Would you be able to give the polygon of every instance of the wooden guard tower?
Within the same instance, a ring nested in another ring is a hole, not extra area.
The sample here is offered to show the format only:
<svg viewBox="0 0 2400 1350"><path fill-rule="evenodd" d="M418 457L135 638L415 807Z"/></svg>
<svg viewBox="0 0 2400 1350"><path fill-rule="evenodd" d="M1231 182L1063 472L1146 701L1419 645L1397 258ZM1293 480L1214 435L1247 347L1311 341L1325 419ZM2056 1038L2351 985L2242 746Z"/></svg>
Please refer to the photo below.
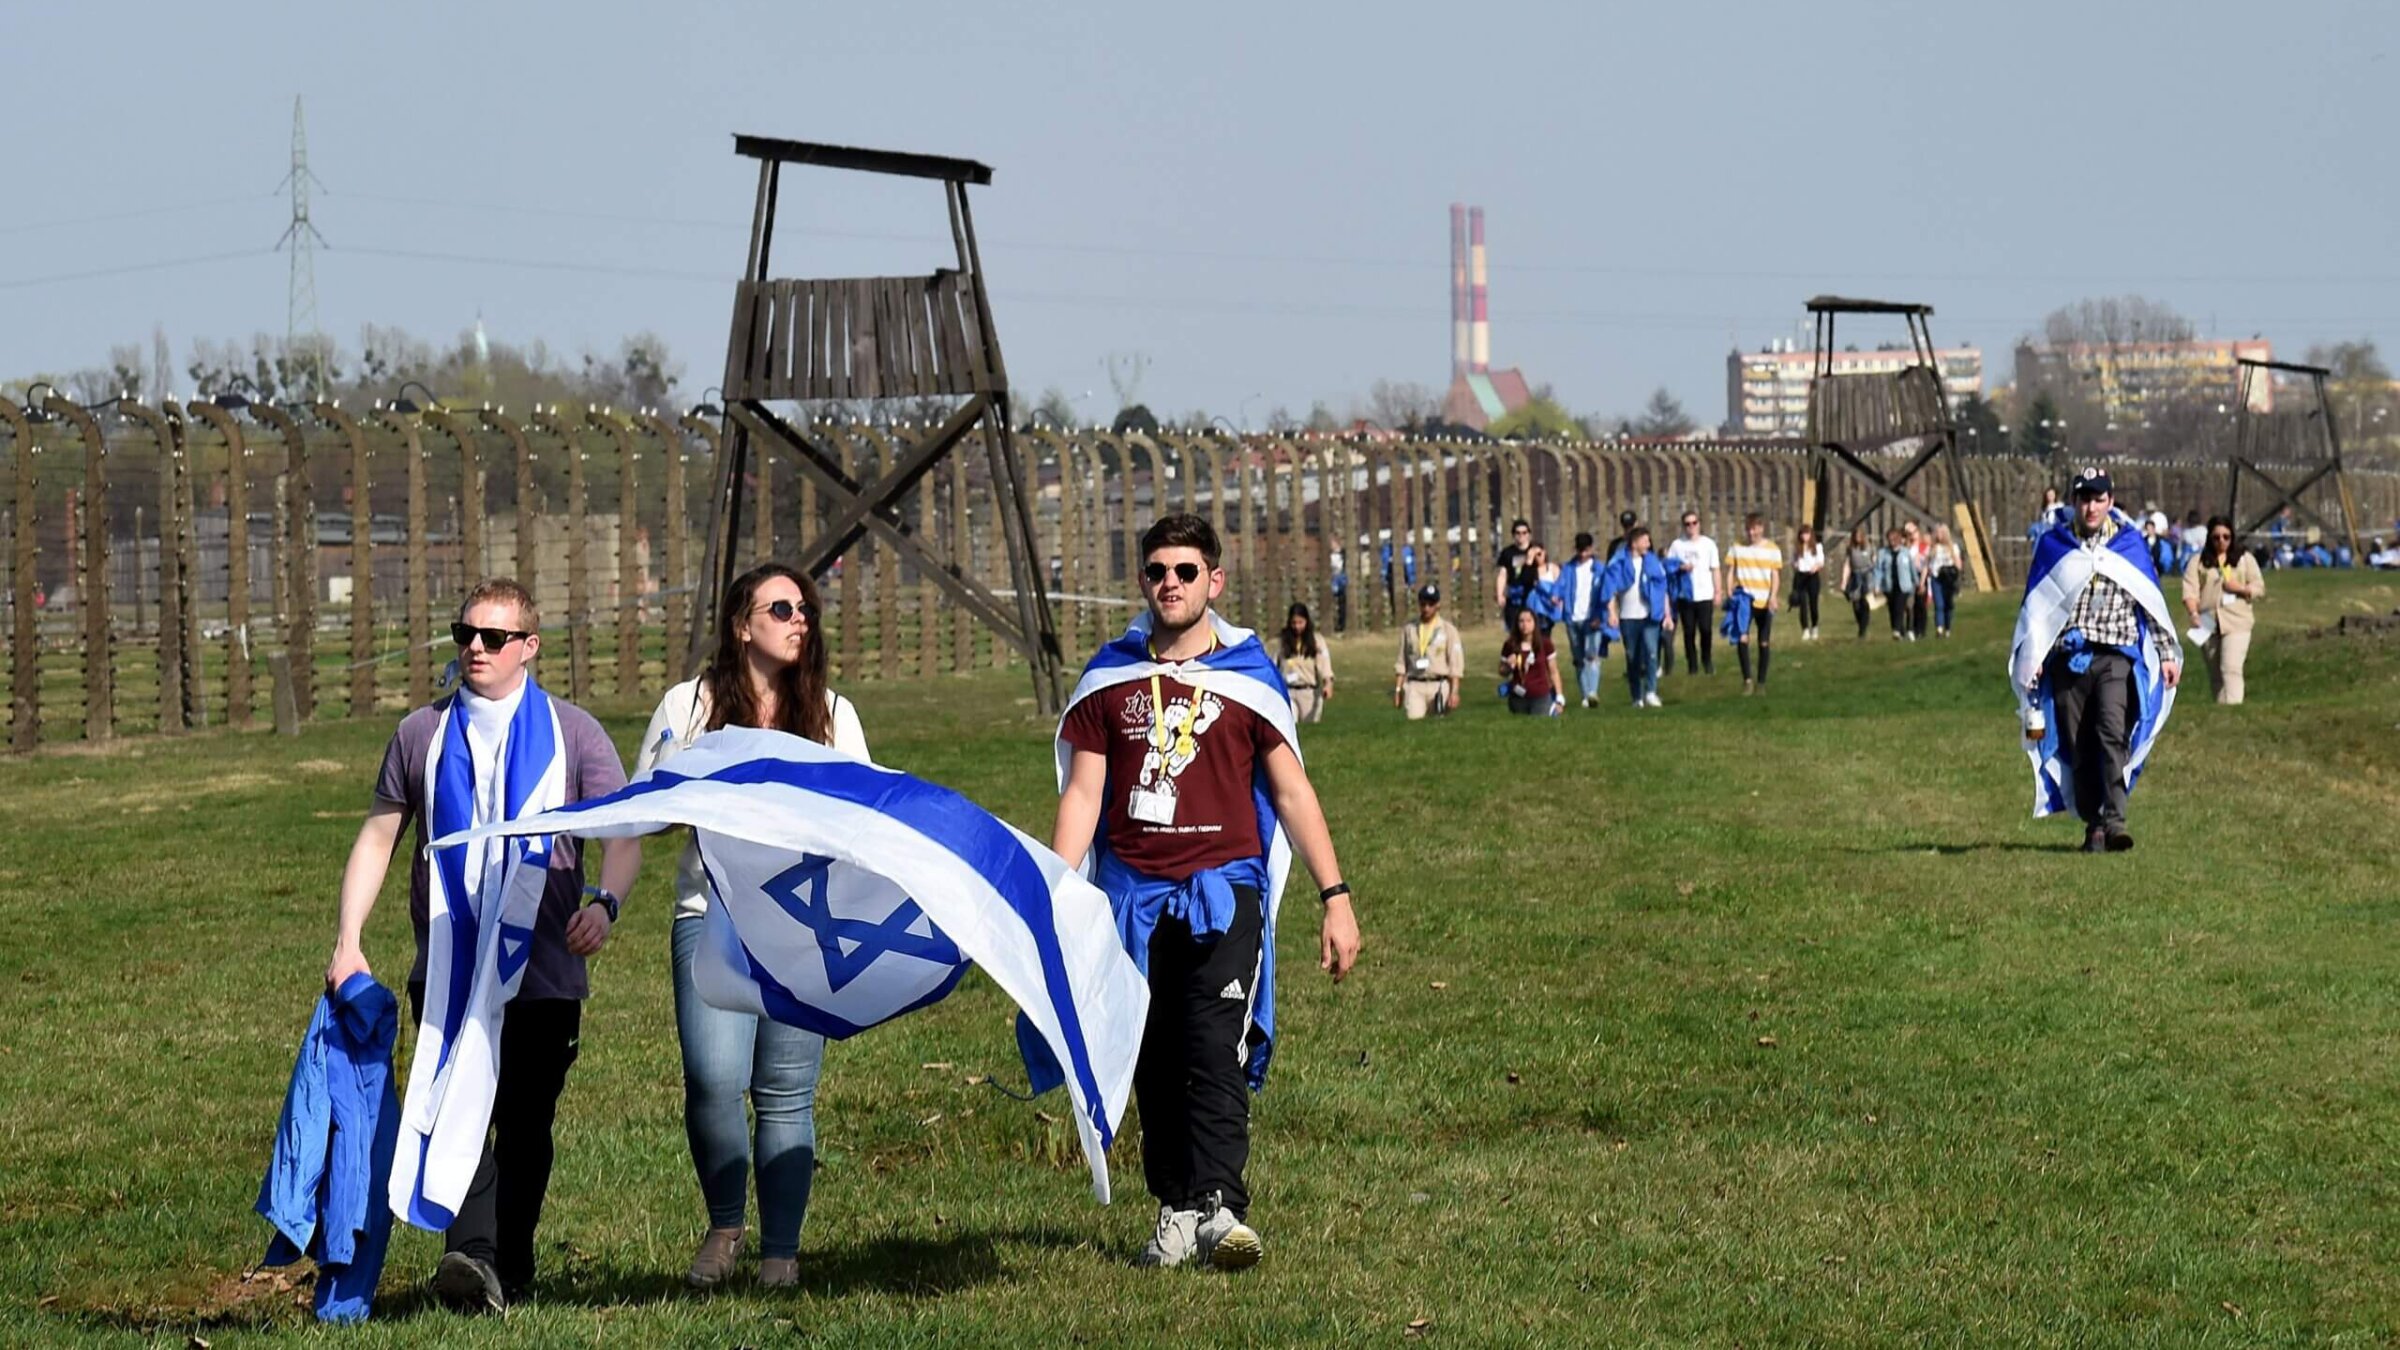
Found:
<svg viewBox="0 0 2400 1350"><path fill-rule="evenodd" d="M1807 421L1812 456L1804 512L1820 539L1845 536L1880 509L1889 508L1926 526L1951 523L1980 590L1991 590L1998 584L1998 572L1983 523L1958 459L1957 439L1928 322L1933 310L1928 305L1820 296L1806 302L1815 322L1815 368L1808 398ZM1842 314L1900 316L1907 325L1914 362L1890 373L1834 373L1835 321ZM1955 519L1947 522L1906 498L1904 486L1937 461L1943 466ZM1835 532L1827 531L1833 481L1837 469L1867 489L1867 505ZM1911 439L1922 448L1888 479L1860 456Z"/></svg>
<svg viewBox="0 0 2400 1350"><path fill-rule="evenodd" d="M711 621L697 625L694 662L704 655L714 630L713 610L734 576L752 438L764 438L786 452L821 491L825 518L791 564L817 577L870 532L1029 661L1038 706L1049 715L1060 710L1062 659L1032 526L1032 483L1013 443L1007 376L987 296L966 188L990 184L992 169L970 160L737 135L735 151L760 163L747 265L735 295L723 387L729 434L712 501L703 610ZM803 165L938 180L943 184L958 266L927 275L802 281L772 277L769 261L782 168ZM1006 549L1013 600L986 586L913 530L897 504L970 435L980 436ZM963 398L948 419L899 454L879 478L862 483L845 472L840 459L770 407L770 403L922 397Z"/></svg>
<svg viewBox="0 0 2400 1350"><path fill-rule="evenodd" d="M2226 516L2234 522L2237 540L2251 537L2287 505L2328 534L2335 533L2332 525L2303 501L2303 495L2323 478L2331 477L2342 518L2341 536L2347 539L2353 557L2363 565L2365 558L2357 527L2358 515L2345 474L2337 424L2326 384L2332 371L2316 366L2239 358L2236 447L2230 459ZM2289 487L2260 466L2262 424L2252 413L2255 381L2272 378L2270 371L2306 376L2316 401L2306 421L2323 427L2325 456ZM2272 500L2245 522L2241 508L2244 473L2258 479Z"/></svg>

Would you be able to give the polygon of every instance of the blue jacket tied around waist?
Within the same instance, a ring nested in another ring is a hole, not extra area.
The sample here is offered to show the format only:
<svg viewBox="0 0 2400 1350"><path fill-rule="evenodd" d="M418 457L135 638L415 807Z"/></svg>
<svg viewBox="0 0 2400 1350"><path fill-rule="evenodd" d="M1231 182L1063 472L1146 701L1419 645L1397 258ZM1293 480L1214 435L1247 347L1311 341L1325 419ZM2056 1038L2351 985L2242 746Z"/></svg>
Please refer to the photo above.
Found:
<svg viewBox="0 0 2400 1350"><path fill-rule="evenodd" d="M399 1013L394 995L363 971L320 999L302 1042L277 1130L272 1156L254 1208L276 1228L262 1264L280 1267L308 1255L319 1265L314 1307L320 1320L351 1323L369 1317L393 1218L385 1198L401 1115L391 1067Z"/></svg>

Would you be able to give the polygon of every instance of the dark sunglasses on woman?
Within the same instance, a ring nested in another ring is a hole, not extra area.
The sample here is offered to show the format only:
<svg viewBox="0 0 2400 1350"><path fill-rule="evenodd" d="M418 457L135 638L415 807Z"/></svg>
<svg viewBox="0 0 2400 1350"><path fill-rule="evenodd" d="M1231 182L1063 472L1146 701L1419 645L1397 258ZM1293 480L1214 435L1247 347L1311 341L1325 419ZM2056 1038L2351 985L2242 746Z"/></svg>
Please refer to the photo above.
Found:
<svg viewBox="0 0 2400 1350"><path fill-rule="evenodd" d="M451 636L456 646L463 650L479 638L485 653L496 653L513 641L533 636L532 630L521 631L471 626L462 622L454 622L451 626Z"/></svg>
<svg viewBox="0 0 2400 1350"><path fill-rule="evenodd" d="M779 599L758 607L754 612L764 612L778 622L789 623L797 616L806 620L813 626L817 619L818 612L815 605L804 602L796 602L786 599Z"/></svg>
<svg viewBox="0 0 2400 1350"><path fill-rule="evenodd" d="M1175 564L1172 570L1179 581L1187 585L1197 582L1202 570L1199 564L1186 561ZM1167 564L1151 561L1143 568L1143 575L1150 584L1155 585L1162 583L1170 570Z"/></svg>

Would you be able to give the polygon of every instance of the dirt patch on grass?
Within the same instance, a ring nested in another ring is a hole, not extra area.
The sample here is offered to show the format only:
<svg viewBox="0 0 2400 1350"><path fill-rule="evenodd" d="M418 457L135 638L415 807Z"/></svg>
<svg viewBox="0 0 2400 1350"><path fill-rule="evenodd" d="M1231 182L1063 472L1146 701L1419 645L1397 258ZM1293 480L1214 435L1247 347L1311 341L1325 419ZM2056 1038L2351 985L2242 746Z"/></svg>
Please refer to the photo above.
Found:
<svg viewBox="0 0 2400 1350"><path fill-rule="evenodd" d="M297 1325L306 1316L313 1295L315 1271L306 1261L285 1269L228 1272L209 1279L169 1287L142 1301L116 1301L104 1296L82 1301L54 1295L37 1302L38 1309L95 1325L153 1334L168 1330L193 1333L223 1329L262 1329L279 1322Z"/></svg>
<svg viewBox="0 0 2400 1350"><path fill-rule="evenodd" d="M177 797L210 796L281 785L283 780L273 775L257 772L235 772L191 779L178 784L175 791ZM160 806L160 792L155 786L145 786L138 790L95 800L86 804L89 808L106 809L155 810Z"/></svg>

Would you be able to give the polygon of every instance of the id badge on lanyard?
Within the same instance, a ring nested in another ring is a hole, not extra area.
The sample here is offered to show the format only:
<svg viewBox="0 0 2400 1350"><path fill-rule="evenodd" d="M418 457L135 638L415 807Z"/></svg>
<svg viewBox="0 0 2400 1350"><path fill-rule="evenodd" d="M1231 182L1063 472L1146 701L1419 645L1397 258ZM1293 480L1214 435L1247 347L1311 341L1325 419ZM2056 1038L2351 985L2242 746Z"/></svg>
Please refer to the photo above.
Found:
<svg viewBox="0 0 2400 1350"><path fill-rule="evenodd" d="M1188 719L1178 740L1167 731L1162 686L1157 673L1150 676L1152 724L1147 739L1148 747L1158 758L1158 774L1153 787L1132 789L1128 796L1128 814L1135 821L1153 825L1166 826L1174 823L1178 798L1167 770L1167 760L1171 752L1188 757L1196 753L1196 745Z"/></svg>

